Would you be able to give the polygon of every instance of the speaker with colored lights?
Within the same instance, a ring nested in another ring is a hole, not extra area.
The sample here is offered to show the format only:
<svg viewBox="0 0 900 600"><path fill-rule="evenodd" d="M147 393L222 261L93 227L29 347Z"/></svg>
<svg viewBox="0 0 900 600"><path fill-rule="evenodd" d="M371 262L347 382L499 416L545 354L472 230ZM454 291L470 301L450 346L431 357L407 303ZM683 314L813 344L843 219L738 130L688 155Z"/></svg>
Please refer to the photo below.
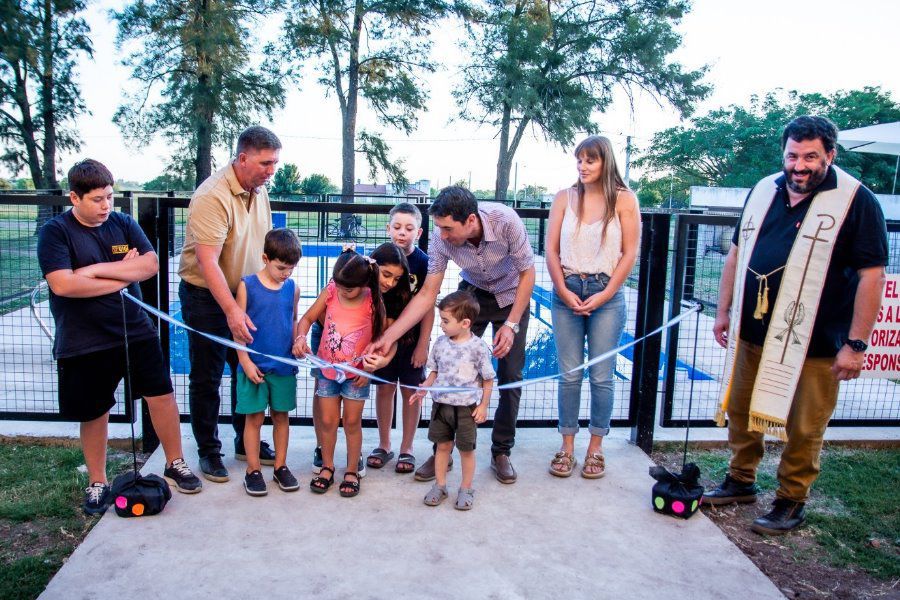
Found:
<svg viewBox="0 0 900 600"><path fill-rule="evenodd" d="M116 477L111 487L111 495L117 516L123 517L137 517L154 515L160 513L171 498L171 491L167 482L162 478L154 474L143 476L136 471L131 471Z"/></svg>
<svg viewBox="0 0 900 600"><path fill-rule="evenodd" d="M682 473L678 474L672 473L663 467L655 466L650 468L650 474L657 482L652 489L652 501L654 511L680 518L687 519L697 512L704 489L699 483L700 470L695 463L689 463L684 466Z"/></svg>

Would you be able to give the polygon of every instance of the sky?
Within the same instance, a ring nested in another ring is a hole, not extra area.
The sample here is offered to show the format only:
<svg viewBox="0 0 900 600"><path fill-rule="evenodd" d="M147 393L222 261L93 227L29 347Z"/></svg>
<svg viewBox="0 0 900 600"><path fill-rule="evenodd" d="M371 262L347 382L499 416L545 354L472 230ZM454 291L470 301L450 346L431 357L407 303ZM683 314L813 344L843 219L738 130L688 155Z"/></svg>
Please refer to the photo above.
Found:
<svg viewBox="0 0 900 600"><path fill-rule="evenodd" d="M895 0L859 0L852 4L836 0L820 0L814 3L786 2L782 0L694 0L692 10L677 27L684 44L673 56L687 68L710 67L705 81L715 87L709 98L697 106L696 115L730 104L747 104L751 95L781 89L826 93L878 85L900 102L900 73L896 25L900 20L900 3ZM389 142L394 157L404 159L409 180L429 179L433 188L458 180L471 181L472 189L493 189L499 145L494 130L461 121L451 92L464 58L456 45L463 33L460 27L444 24L435 31L433 53L442 62L437 72L425 78L424 85L430 89L428 107L412 136L378 126L362 104L358 125L380 131ZM95 48L93 59L82 60L78 70L84 99L91 113L78 119L83 145L79 154L64 154L59 162L63 171L80 158L91 157L106 163L118 178L142 183L162 173L168 151L161 139L142 149L125 142L112 118L126 91L134 91L127 68L121 64L123 54L115 46L116 25L109 17L109 9L120 9L125 3L118 0L101 0L91 3L86 14ZM302 176L322 172L338 185L341 179L340 112L334 95L327 97L310 71L288 92L286 106L265 123L282 139L281 162L298 164ZM632 108L621 92L609 110L594 117L615 147L620 168L624 171L626 135L639 147L646 146L655 132L681 123L674 109L645 95L638 97ZM538 132L526 135L515 158L518 175L511 174L510 186L541 185L554 192L574 182L576 165L569 149L545 141ZM278 35L277 26L271 23L255 28L263 42ZM358 159L355 175L367 183L369 169ZM228 161L225 151L215 152L217 165Z"/></svg>

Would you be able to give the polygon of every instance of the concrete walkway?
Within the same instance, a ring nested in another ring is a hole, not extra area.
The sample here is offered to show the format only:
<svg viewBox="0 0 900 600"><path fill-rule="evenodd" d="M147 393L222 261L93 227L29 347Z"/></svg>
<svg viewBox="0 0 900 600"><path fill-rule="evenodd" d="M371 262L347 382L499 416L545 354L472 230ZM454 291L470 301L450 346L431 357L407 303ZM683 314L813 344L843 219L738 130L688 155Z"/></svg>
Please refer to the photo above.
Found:
<svg viewBox="0 0 900 600"><path fill-rule="evenodd" d="M250 498L241 486L244 465L225 457L233 479L224 485L204 481L204 492L193 496L177 494L160 516L122 520L110 510L49 584L42 599L159 597L198 598L528 598L742 598L783 598L774 585L701 513L686 521L655 514L650 507L649 459L617 432L605 444L609 471L604 480L556 479L545 470L559 439L554 431L520 430L514 457L520 482L506 486L496 482L488 466L489 430L480 430L475 509L465 513L451 507L460 475L458 466L449 474L450 499L436 509L424 506L421 499L431 484L393 473L393 462L384 471L370 469L357 499L343 499L334 488L322 497L306 491L313 444L310 428L293 428L289 464L305 486L297 493L286 494L271 485L268 497ZM158 450L145 469L161 474L164 459ZM421 432L415 448L421 461L431 449ZM365 430L366 452L378 441L374 430ZM185 436L186 452L196 466L191 438ZM586 437L582 435L576 450L583 456Z"/></svg>

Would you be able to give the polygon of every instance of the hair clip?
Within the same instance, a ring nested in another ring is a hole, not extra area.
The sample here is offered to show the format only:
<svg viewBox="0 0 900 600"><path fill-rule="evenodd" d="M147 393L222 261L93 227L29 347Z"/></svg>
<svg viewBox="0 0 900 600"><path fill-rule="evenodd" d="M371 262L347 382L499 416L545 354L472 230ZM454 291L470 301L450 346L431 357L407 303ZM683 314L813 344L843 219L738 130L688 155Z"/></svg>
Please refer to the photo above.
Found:
<svg viewBox="0 0 900 600"><path fill-rule="evenodd" d="M375 265L377 261L370 256L365 256L364 258L367 260L370 265Z"/></svg>
<svg viewBox="0 0 900 600"><path fill-rule="evenodd" d="M349 243L344 243L342 248L342 252L355 252L356 250L356 243L354 242L347 242Z"/></svg>

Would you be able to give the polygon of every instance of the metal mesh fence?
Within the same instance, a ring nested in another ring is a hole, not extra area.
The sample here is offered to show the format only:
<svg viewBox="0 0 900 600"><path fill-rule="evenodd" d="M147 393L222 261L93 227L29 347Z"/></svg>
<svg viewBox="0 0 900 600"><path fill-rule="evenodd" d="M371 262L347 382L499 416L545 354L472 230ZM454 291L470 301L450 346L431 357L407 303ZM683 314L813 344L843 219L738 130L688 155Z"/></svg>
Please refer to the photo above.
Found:
<svg viewBox="0 0 900 600"><path fill-rule="evenodd" d="M58 392L56 366L52 354L52 342L41 329L38 319L44 322L50 331L54 330L52 316L49 309L49 292L45 286L34 294L36 287L43 282L37 258L37 231L42 223L71 206L67 197L41 198L5 195L0 210L0 419L54 420L59 418L57 396ZM111 411L111 420L118 421L125 420L125 409L123 385L116 392L117 403ZM127 204L120 200L115 205L120 211Z"/></svg>
<svg viewBox="0 0 900 600"><path fill-rule="evenodd" d="M301 291L300 312L306 311L331 278L333 266L345 243L355 241L358 251L368 253L382 243L390 241L386 226L391 205L370 205L347 209L367 212L342 213L333 205L273 203L273 225L292 228L301 239L304 253L292 276ZM536 283L531 303L526 360L522 376L527 379L558 372L551 317L552 285L543 256L547 210L531 209L522 211L536 261ZM185 199L167 199L160 207L171 206L170 249L168 258L167 293L169 314L180 320L181 316L177 291L179 282L178 269L187 213ZM557 418L557 383L552 380L523 388L518 419L522 425L553 425ZM172 375L180 410L184 416L188 413L188 379L189 367L186 332L180 328L164 325L168 330ZM628 418L631 371L631 355L627 353L617 358L615 397L613 419L620 424ZM305 422L311 419L314 380L305 370L298 374L297 390L298 406L291 416L296 421ZM622 341L633 340L637 297L637 265L625 288L628 319ZM220 416L225 420L230 413L231 374L227 368L219 390L222 401ZM460 280L459 269L451 261L445 275L439 297L456 290ZM589 387L586 380L583 385L580 418L586 425L589 414ZM367 402L363 415L366 421L375 420L375 402ZM496 409L499 393L494 390L489 415ZM430 398L426 398L423 407L423 418L430 414ZM489 326L483 338L490 346L493 332ZM440 332L436 318L431 340L436 340ZM423 239L420 245L427 252L427 241ZM341 223L352 223L349 232Z"/></svg>
<svg viewBox="0 0 900 600"><path fill-rule="evenodd" d="M719 281L737 217L691 215L680 217L675 236L676 246L673 259L673 298L687 300L694 298L701 301L705 308L702 314L689 319L673 332L678 342L674 360L663 360L667 370L665 376L667 387L664 391L665 404L663 426L679 425L687 418L688 401L693 390L691 422L711 424L716 410L725 360L725 351L713 341L712 330L717 305ZM900 419L900 382L888 379L861 378L841 383L837 407L832 418L832 425L854 425L877 424ZM900 273L900 223L889 223L889 258L888 273ZM683 273L679 272L678 259L682 260Z"/></svg>

